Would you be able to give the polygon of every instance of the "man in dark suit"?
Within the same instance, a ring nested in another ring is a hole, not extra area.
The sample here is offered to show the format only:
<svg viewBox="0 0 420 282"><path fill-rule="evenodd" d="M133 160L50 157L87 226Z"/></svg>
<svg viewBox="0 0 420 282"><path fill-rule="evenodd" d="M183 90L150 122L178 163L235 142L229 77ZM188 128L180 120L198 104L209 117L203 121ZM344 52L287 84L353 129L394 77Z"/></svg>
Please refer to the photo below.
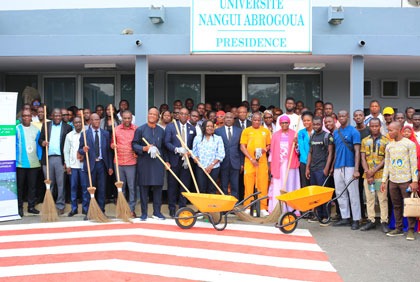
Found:
<svg viewBox="0 0 420 282"><path fill-rule="evenodd" d="M234 126L240 127L243 131L246 127L250 127L252 125L251 121L247 119L248 111L247 113L247 108L244 106L240 106L238 109L238 119L234 121Z"/></svg>
<svg viewBox="0 0 420 282"><path fill-rule="evenodd" d="M241 105L238 109L238 119L235 120L234 125L235 126L239 127L243 130L248 127L252 125L251 121L247 119L248 114L247 107ZM244 181L243 168L240 172L239 177L239 188L238 186L239 192L238 199L239 201L243 200L244 192Z"/></svg>
<svg viewBox="0 0 420 282"><path fill-rule="evenodd" d="M240 150L240 140L242 129L238 127L233 126L234 120L234 115L230 112L226 112L224 119L224 123L225 125L215 130L215 134L221 136L224 144L225 152L225 157L221 164L221 183L223 192L227 195L228 189L229 182L231 186L231 195L238 199L239 195L239 179L240 171L243 170L243 164L244 158L242 153Z"/></svg>
<svg viewBox="0 0 420 282"><path fill-rule="evenodd" d="M184 158L189 157L185 148L183 148L177 136L177 134L181 135L188 148L192 149L193 140L196 135L195 127L188 123L189 113L188 109L182 108L179 114L179 120L174 123L167 124L165 131L164 143L168 151L169 162L172 170L180 179L186 187L189 187L191 183L191 176L185 161ZM168 174L168 200L169 212L171 217L175 216L176 205L178 197L179 208L186 206L186 198L180 194L182 188L172 174Z"/></svg>
<svg viewBox="0 0 420 282"><path fill-rule="evenodd" d="M95 113L90 115L91 126L86 132L86 145L83 136L80 137L79 149L78 151L80 155L85 156L87 152L89 152L89 160L92 182L92 186L96 187L96 193L98 204L102 211L105 212L105 200L106 178L106 173L113 175L113 168L111 151L110 146L110 139L109 132L100 128L100 117ZM83 194L84 202L87 206L82 208L87 212L90 201L90 195L86 187L83 187ZM88 177L87 159L84 157L83 171L87 181ZM84 182L89 185L88 181Z"/></svg>
<svg viewBox="0 0 420 282"><path fill-rule="evenodd" d="M45 137L45 126L43 125L41 130L41 134L38 142L43 148L41 163L43 167L44 177L47 177L46 164L46 147L48 144L49 171L49 175L51 182L50 186L53 190L56 183L57 189L56 207L59 215L64 214L65 202L64 179L65 175L64 154L63 152L65 139L67 134L72 131L72 127L66 123L62 121L61 109L55 108L52 113L52 123L51 121L47 123L48 137L47 141Z"/></svg>

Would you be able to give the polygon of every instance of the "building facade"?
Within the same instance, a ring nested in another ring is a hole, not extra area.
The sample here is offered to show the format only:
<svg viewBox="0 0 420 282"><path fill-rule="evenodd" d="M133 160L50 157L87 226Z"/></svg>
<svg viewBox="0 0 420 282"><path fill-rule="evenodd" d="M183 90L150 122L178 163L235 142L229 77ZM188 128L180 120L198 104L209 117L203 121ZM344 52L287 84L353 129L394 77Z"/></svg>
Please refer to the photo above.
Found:
<svg viewBox="0 0 420 282"><path fill-rule="evenodd" d="M233 105L257 97L265 105L282 106L286 97L291 96L313 109L314 102L319 99L332 102L336 111L340 109L353 110L367 107L372 99L379 100L382 106L392 106L398 111L404 111L407 106L420 107L420 31L417 24L420 17L420 9L412 5L409 0L369 1L344 1L323 0L303 1L305 5L310 5L311 14L309 19L311 50L307 52L261 52L258 48L251 52L192 52L195 27L193 27L194 7L199 1L174 0L148 1L71 1L64 3L44 0L33 3L29 1L19 1L15 3L2 3L0 7L0 91L19 91L19 108L22 104L22 92L26 86L32 86L40 92L42 100L50 107L67 107L73 105L93 109L98 104L117 104L122 99L130 100L130 108L135 112L138 125L146 121L147 107L166 103L172 106L173 100L191 98L197 103L221 101ZM283 1L247 1L254 3L245 13L258 13L255 3L275 3L280 6ZM217 0L222 5L239 1Z"/></svg>

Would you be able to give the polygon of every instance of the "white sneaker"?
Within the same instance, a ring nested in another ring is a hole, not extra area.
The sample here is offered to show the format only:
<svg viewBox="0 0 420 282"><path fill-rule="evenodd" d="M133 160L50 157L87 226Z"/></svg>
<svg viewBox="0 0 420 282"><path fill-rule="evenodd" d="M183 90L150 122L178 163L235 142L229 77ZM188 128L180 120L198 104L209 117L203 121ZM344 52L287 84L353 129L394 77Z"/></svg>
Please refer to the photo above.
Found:
<svg viewBox="0 0 420 282"><path fill-rule="evenodd" d="M261 210L260 213L261 217L265 217L269 216L269 212L266 210Z"/></svg>

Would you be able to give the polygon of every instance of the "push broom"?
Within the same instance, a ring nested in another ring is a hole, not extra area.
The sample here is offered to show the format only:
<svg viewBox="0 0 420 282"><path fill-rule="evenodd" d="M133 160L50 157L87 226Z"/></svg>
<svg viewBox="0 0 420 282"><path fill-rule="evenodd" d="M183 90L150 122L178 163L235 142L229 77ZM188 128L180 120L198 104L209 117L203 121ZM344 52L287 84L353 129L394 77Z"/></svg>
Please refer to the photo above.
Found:
<svg viewBox="0 0 420 282"><path fill-rule="evenodd" d="M54 200L50 189L51 181L49 175L49 162L48 151L49 147L48 143L48 135L47 118L47 114L46 107L44 104L44 121L45 139L47 142L45 149L46 167L46 178L44 182L46 186L46 190L42 206L41 213L41 222L53 222L58 220L58 214L56 209Z"/></svg>
<svg viewBox="0 0 420 282"><path fill-rule="evenodd" d="M122 188L124 183L120 180L119 165L118 160L117 147L115 131L114 122L113 111L113 107L114 106L110 105L110 110L112 129L112 134L114 146L115 164L115 169L117 178L117 182L115 182L118 192L116 210L116 217L120 219L125 222L129 222L132 223L131 219L130 221L131 215L131 211L124 194L123 195Z"/></svg>
<svg viewBox="0 0 420 282"><path fill-rule="evenodd" d="M104 215L97 202L95 198L95 194L96 188L92 186L92 181L90 165L89 158L89 153L90 152L86 151L85 155L88 171L89 185L90 185L87 189L91 197L87 215L88 220L93 220L99 222L109 222L109 219ZM83 137L85 146L87 146L86 135L86 131L84 123L83 113L81 113L82 119Z"/></svg>

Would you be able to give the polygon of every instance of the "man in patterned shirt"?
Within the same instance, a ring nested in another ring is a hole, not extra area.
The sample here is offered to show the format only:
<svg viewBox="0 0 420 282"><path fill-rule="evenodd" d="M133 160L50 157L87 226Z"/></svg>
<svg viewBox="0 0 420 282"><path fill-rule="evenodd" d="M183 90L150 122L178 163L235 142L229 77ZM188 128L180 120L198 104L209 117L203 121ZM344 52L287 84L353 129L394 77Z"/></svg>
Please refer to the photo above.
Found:
<svg viewBox="0 0 420 282"><path fill-rule="evenodd" d="M382 178L381 191L384 192L386 188L386 182L389 177L389 185L391 200L394 207L394 212L396 223L396 229L387 233L388 236L396 236L403 235L403 225L402 221L403 217L403 198L407 198L410 197L410 193L405 190L409 187L413 193L418 190L417 161L416 147L414 143L402 136L401 131L401 124L398 122L392 122L388 127L390 138L393 139L386 148L385 159L385 165ZM409 227L406 239L409 240L415 240L414 231L416 218L408 217Z"/></svg>
<svg viewBox="0 0 420 282"><path fill-rule="evenodd" d="M382 231L387 234L390 230L388 226L388 203L387 190L380 192L379 187L381 182L384 164L385 154L385 149L389 142L388 138L381 134L381 121L377 118L372 118L369 123L370 135L362 139L361 150L361 161L364 171L363 179L364 191L366 198L366 205L368 218L368 222L359 230L366 231L376 228L375 221L375 194L377 195L379 203Z"/></svg>

